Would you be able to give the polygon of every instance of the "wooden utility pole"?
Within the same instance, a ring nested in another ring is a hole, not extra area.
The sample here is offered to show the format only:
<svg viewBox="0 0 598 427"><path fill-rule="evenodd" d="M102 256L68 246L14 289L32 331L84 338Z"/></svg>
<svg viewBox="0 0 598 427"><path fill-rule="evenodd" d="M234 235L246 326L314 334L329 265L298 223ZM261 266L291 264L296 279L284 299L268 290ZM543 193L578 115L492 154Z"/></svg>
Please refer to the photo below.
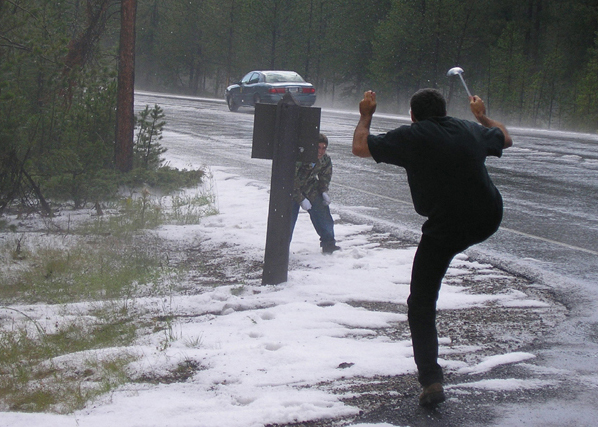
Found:
<svg viewBox="0 0 598 427"><path fill-rule="evenodd" d="M128 173L133 167L134 110L134 84L135 62L135 32L136 10L136 0L121 0L121 24L119 54L116 130L115 135L115 162L117 170Z"/></svg>

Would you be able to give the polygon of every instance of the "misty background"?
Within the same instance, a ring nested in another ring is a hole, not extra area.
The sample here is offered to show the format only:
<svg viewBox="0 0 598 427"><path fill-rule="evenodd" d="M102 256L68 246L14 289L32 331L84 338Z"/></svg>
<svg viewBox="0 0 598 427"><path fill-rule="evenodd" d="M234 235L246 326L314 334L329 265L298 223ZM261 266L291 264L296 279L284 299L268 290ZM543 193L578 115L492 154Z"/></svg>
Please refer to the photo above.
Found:
<svg viewBox="0 0 598 427"><path fill-rule="evenodd" d="M469 117L466 93L458 78L445 75L451 67L462 66L469 89L483 98L492 117L510 126L595 132L598 115L598 0L179 0L145 0L136 2L135 89L223 99L225 88L253 69L282 69L296 71L316 87L316 106L355 109L365 90L377 91L379 111L408 115L410 95L422 87L436 87L447 96L449 114ZM0 214L17 198L25 206L47 198L73 200L77 208L112 196L122 181L114 167L117 79L121 6L125 0L0 0ZM161 117L158 105L150 117Z"/></svg>
<svg viewBox="0 0 598 427"><path fill-rule="evenodd" d="M595 131L598 112L598 56L596 32L598 28L598 1L591 0L308 0L152 0L138 3L137 30L137 86L142 89L221 97L227 85L239 80L246 72L256 69L285 69L297 71L317 88L318 105L355 108L365 89L377 91L381 108L404 114L408 112L408 101L413 92L423 87L440 88L449 100L450 111L468 106L466 102L457 103L452 99L466 96L458 78L446 78L448 68L459 66L465 70L464 76L473 93L478 94L486 101L493 115L511 125Z"/></svg>

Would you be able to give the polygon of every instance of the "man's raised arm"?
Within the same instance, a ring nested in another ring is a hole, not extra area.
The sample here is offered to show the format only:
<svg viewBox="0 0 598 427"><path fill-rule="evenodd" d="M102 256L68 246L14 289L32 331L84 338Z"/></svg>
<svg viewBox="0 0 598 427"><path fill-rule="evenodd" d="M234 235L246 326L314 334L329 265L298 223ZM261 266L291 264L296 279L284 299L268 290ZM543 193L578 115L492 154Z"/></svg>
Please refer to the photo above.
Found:
<svg viewBox="0 0 598 427"><path fill-rule="evenodd" d="M360 118L354 132L352 147L352 153L359 157L371 157L367 141L367 139L370 133L370 127L373 115L376 109L376 94L371 91L364 92L364 97L359 104Z"/></svg>
<svg viewBox="0 0 598 427"><path fill-rule="evenodd" d="M504 135L505 139L503 148L507 148L512 147L513 143L512 139L505 126L501 123L486 116L485 104L479 96L475 95L475 96L470 97L470 108L473 114L481 125L488 128L492 127L496 127L500 129Z"/></svg>

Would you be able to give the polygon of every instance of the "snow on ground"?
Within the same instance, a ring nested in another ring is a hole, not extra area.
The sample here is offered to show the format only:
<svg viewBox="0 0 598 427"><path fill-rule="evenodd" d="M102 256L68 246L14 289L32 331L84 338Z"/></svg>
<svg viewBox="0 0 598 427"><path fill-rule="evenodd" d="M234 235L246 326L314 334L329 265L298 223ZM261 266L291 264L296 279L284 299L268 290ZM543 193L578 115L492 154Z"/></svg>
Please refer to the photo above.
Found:
<svg viewBox="0 0 598 427"><path fill-rule="evenodd" d="M387 302L404 305L408 294L411 263L416 248L386 248L378 244L370 226L338 222L335 231L342 250L327 256L321 254L317 237L307 214L301 212L292 242L288 282L274 286L262 286L256 279L225 286L206 288L194 295L172 296L167 303L168 313L186 315L173 327L176 338L168 348L159 348L160 334L142 337L135 347L127 349L141 357L130 367L133 374L168 372L182 362L192 360L201 367L193 377L182 383L162 384L135 383L126 385L72 415L0 413L0 427L103 427L107 426L138 427L249 427L352 415L360 410L342 403L341 396L313 386L318 383L343 378L415 374L410 339L394 340L376 334L375 330L406 322L405 313L372 311L348 303L352 301ZM158 231L162 238L190 244L201 241L203 246L226 247L229 255L263 260L269 194L264 186L215 167L210 185L217 197L218 215L205 218L196 226L165 226ZM459 255L447 274L452 280L441 288L439 309L461 309L494 305L540 308L543 304L516 290L495 294L472 294L458 282L461 275L475 271L500 276L500 272ZM490 357L480 362L441 361L447 368L467 373L482 372L503 364L523 363L533 358L533 354L517 352ZM544 386L545 384L502 379L469 383L467 387L510 390ZM441 354L447 354L452 337L441 336ZM165 302L147 298L136 303L157 307ZM475 353L475 346L462 346L450 350ZM48 309L44 316L60 315ZM189 167L175 162L170 163L178 167Z"/></svg>

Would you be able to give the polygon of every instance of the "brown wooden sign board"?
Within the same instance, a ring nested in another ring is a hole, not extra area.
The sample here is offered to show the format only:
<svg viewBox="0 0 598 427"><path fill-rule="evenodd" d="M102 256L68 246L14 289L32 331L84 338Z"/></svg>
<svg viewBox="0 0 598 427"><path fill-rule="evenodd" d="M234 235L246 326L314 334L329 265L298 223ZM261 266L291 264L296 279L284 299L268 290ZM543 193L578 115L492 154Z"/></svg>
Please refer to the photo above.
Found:
<svg viewBox="0 0 598 427"><path fill-rule="evenodd" d="M252 158L267 159L273 159L274 146L276 127L276 120L277 104L260 104L255 105L254 127L253 130ZM318 138L320 131L320 127L321 109L316 107L300 107L299 114L299 126L298 145L297 150L298 154L297 161L306 162L313 162L317 160L318 142Z"/></svg>

